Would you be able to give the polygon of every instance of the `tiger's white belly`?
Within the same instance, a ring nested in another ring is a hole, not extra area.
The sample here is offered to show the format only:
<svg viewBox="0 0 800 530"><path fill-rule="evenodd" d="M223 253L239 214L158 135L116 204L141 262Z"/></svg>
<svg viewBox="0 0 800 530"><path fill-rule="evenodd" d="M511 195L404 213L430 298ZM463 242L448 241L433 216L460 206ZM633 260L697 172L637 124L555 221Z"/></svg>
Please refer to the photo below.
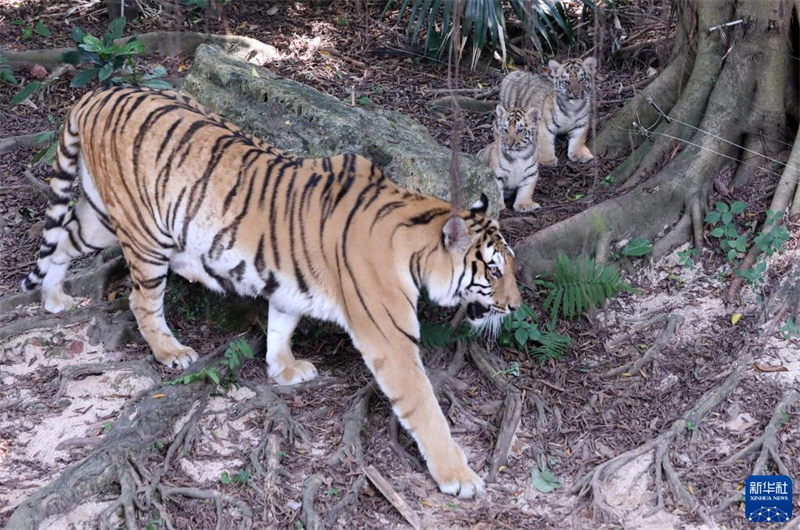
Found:
<svg viewBox="0 0 800 530"><path fill-rule="evenodd" d="M187 251L174 254L169 260L171 270L191 282L198 282L215 292L226 292L235 291L237 295L266 298L280 311L290 314L304 315L344 325L344 320L338 304L323 294L316 292L311 287L307 293L301 292L292 276L284 274L279 271L273 271L277 287L273 290L269 288L266 280L259 275L250 261L233 250L224 253L220 258L211 263L203 263L202 257ZM244 261L244 270L230 273ZM231 283L223 286L218 277Z"/></svg>

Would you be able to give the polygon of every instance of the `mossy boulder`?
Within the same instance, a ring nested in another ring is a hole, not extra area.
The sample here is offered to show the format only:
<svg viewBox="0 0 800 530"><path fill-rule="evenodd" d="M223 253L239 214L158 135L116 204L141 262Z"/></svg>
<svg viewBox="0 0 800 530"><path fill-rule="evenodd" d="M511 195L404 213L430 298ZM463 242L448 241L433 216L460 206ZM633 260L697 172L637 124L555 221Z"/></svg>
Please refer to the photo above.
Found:
<svg viewBox="0 0 800 530"><path fill-rule="evenodd" d="M194 60L182 89L209 108L236 123L244 129L283 150L306 157L325 157L344 152L359 153L379 164L398 185L445 199L449 197L448 172L451 150L436 143L425 127L403 114L382 109L374 110L349 106L338 99L298 82L280 77L268 69L260 67L228 54L210 43L197 47ZM460 157L461 177L464 199L467 205L479 198L481 192L487 193L493 206L497 204L497 190L488 168L473 156L464 154Z"/></svg>

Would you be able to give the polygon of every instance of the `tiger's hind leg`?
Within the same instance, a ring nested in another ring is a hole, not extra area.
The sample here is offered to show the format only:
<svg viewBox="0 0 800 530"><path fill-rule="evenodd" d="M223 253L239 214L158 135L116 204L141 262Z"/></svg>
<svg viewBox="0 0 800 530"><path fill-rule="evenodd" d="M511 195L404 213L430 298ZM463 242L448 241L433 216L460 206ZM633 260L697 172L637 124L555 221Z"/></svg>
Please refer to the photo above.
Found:
<svg viewBox="0 0 800 530"><path fill-rule="evenodd" d="M72 209L67 209L63 214L62 225L48 213L44 234L45 241L41 248L36 267L24 282L23 288L30 288L29 284L35 285L37 279L42 281L42 297L46 312L57 313L74 307L74 300L64 292L64 279L70 262L79 257L113 245L117 240L105 214L93 208L88 199L84 195Z"/></svg>
<svg viewBox="0 0 800 530"><path fill-rule="evenodd" d="M137 321L140 331L152 350L156 359L163 364L176 368L185 368L198 359L197 353L191 348L183 345L175 337L167 325L164 316L163 298L166 287L167 274L169 266L167 261L159 262L155 252L145 252L122 240L123 253L130 266L130 270L133 286L130 296L130 307Z"/></svg>
<svg viewBox="0 0 800 530"><path fill-rule="evenodd" d="M269 303L266 362L268 367L268 375L281 385L290 385L308 381L314 379L317 375L317 369L308 361L295 359L291 350L290 341L292 334L300 319L299 315L285 313L275 308L273 303Z"/></svg>

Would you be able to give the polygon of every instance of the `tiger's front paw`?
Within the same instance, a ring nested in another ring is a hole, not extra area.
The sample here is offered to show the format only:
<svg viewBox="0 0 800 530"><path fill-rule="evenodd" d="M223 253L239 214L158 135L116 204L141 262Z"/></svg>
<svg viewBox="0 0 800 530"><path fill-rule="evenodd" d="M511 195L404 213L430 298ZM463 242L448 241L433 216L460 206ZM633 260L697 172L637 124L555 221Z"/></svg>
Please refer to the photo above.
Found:
<svg viewBox="0 0 800 530"><path fill-rule="evenodd" d="M552 166L557 166L558 162L557 156L553 155L551 156L540 156L538 160L539 165Z"/></svg>
<svg viewBox="0 0 800 530"><path fill-rule="evenodd" d="M577 161L581 163L585 163L591 161L594 157L593 155L585 145L581 148L574 151L576 152L568 152L568 158L572 161Z"/></svg>
<svg viewBox="0 0 800 530"><path fill-rule="evenodd" d="M185 369L199 358L197 353L192 348L185 346L179 345L176 347L171 347L162 349L158 351L154 350L154 355L157 360L162 363L173 368Z"/></svg>
<svg viewBox="0 0 800 530"><path fill-rule="evenodd" d="M286 366L277 367L269 366L268 375L274 379L279 385L293 385L309 381L317 377L318 373L315 367L311 362L303 360L297 360Z"/></svg>
<svg viewBox="0 0 800 530"><path fill-rule="evenodd" d="M470 498L485 493L485 485L483 479L476 474L467 464L466 460L460 447L456 447L457 451L452 462L434 466L435 469L431 469L432 474L437 483L440 490L444 493L464 498Z"/></svg>
<svg viewBox="0 0 800 530"><path fill-rule="evenodd" d="M526 201L527 202L515 203L514 206L514 210L521 213L530 212L540 208L540 204L536 202Z"/></svg>

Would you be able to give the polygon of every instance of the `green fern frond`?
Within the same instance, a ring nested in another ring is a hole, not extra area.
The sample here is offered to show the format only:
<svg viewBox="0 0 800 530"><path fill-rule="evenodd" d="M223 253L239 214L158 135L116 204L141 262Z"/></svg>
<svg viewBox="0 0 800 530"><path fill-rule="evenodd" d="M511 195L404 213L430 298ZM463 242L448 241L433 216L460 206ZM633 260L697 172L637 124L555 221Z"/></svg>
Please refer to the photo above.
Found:
<svg viewBox="0 0 800 530"><path fill-rule="evenodd" d="M583 314L590 308L599 307L606 299L614 296L621 291L634 291L631 286L620 278L619 273L612 265L596 263L594 259L588 258L578 258L571 260L562 254L557 259L554 269L541 284L550 291L543 304L544 311L549 310L553 322L558 318L559 314L563 317L570 318Z"/></svg>
<svg viewBox="0 0 800 530"><path fill-rule="evenodd" d="M16 85L18 82L16 78L13 73L13 69L7 57L0 52L0 81L4 81Z"/></svg>

